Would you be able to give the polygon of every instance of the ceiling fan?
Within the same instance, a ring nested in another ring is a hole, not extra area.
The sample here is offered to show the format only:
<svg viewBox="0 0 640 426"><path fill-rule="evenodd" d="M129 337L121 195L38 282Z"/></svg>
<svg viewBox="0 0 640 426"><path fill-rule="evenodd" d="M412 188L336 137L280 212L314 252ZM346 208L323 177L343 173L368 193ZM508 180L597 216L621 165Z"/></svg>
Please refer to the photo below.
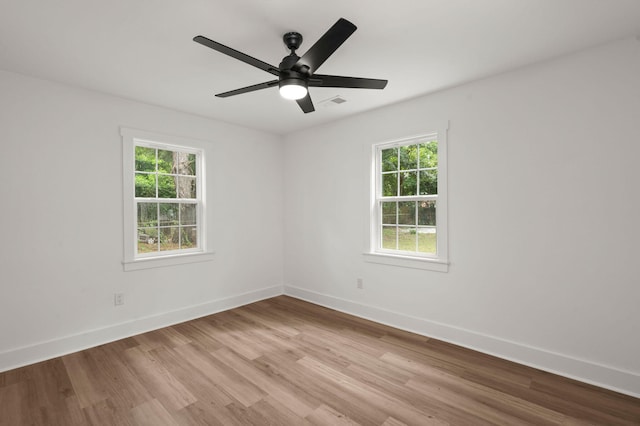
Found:
<svg viewBox="0 0 640 426"><path fill-rule="evenodd" d="M317 69L336 51L357 28L354 24L341 17L301 58L295 52L301 44L303 39L301 34L296 32L289 32L283 35L283 41L291 53L283 58L282 62L276 67L200 35L195 37L194 41L222 53L265 71L278 77L277 79L218 94L215 96L223 98L277 86L282 97L296 101L304 113L314 112L314 106L308 92L308 87L358 88L371 89L382 89L387 85L387 80L316 74Z"/></svg>

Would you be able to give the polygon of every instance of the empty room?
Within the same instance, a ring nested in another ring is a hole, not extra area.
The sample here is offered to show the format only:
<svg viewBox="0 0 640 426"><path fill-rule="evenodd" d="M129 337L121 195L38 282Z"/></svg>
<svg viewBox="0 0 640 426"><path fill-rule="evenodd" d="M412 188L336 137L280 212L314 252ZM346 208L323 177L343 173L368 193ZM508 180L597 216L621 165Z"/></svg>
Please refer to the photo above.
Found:
<svg viewBox="0 0 640 426"><path fill-rule="evenodd" d="M400 0L396 1L170 0L0 0L0 236L0 425L640 425L640 225L640 2L634 0Z"/></svg>

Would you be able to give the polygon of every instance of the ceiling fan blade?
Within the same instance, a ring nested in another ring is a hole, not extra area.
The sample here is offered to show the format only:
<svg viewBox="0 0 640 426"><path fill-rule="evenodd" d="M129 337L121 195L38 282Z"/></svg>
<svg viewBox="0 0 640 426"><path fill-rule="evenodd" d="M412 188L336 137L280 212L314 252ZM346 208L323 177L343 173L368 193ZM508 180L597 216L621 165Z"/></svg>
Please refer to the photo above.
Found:
<svg viewBox="0 0 640 426"><path fill-rule="evenodd" d="M352 88L377 89L384 89L388 82L387 80L351 77L315 74L308 80L308 86L313 87L329 87Z"/></svg>
<svg viewBox="0 0 640 426"><path fill-rule="evenodd" d="M228 97L241 94L277 86L278 84L278 80L273 80L271 81L262 83L226 92L214 95L217 97L225 98Z"/></svg>
<svg viewBox="0 0 640 426"><path fill-rule="evenodd" d="M340 18L304 55L300 58L292 68L296 71L301 72L313 73L338 49L357 28L355 25L343 18Z"/></svg>
<svg viewBox="0 0 640 426"><path fill-rule="evenodd" d="M309 94L307 92L307 94L304 98L297 100L296 101L304 113L309 113L315 111L315 109Z"/></svg>
<svg viewBox="0 0 640 426"><path fill-rule="evenodd" d="M277 76L279 76L279 68L257 59L231 48L200 35L193 38L194 41L217 51L224 54L253 66Z"/></svg>

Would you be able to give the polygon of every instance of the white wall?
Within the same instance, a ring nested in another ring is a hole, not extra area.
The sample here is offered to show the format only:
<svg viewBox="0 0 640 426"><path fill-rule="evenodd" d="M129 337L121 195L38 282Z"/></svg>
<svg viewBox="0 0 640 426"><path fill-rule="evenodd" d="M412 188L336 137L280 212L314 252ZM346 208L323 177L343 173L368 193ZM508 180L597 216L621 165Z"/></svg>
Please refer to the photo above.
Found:
<svg viewBox="0 0 640 426"><path fill-rule="evenodd" d="M640 281L637 266L640 255L639 161L640 157L640 43L633 38L405 102L286 137L285 154L285 292L326 305L636 395L640 395ZM428 131L441 120L449 120L449 216L450 272L442 273L365 263L362 254L366 239L367 203L366 159L371 144ZM365 290L356 290L356 277L363 277Z"/></svg>
<svg viewBox="0 0 640 426"><path fill-rule="evenodd" d="M0 71L0 183L2 206L0 210L1 237L0 252L0 371L150 329L246 303L282 292L282 243L283 235L282 142L279 137L161 108ZM119 126L209 141L206 151L209 217L208 237L216 253L214 261L141 271L123 272L122 146ZM125 305L114 308L113 297L115 292L125 293Z"/></svg>

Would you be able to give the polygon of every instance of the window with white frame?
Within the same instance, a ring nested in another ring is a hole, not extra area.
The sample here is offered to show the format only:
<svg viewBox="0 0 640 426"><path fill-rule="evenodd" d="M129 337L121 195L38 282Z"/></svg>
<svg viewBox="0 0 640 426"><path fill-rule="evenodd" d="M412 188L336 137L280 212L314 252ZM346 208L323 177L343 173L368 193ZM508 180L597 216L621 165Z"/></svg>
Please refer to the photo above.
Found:
<svg viewBox="0 0 640 426"><path fill-rule="evenodd" d="M371 261L443 271L447 271L446 186L446 130L402 140L373 145L372 201L371 206L370 247Z"/></svg>
<svg viewBox="0 0 640 426"><path fill-rule="evenodd" d="M125 269L140 269L130 266L136 263L145 267L164 266L156 260L173 259L169 264L185 263L174 259L189 254L196 255L204 253L204 214L204 152L202 148L186 145L179 145L175 138L157 135L122 128L124 154L125 244Z"/></svg>
<svg viewBox="0 0 640 426"><path fill-rule="evenodd" d="M201 153L184 148L172 147L160 144L138 141L135 145L135 191L137 248L136 255L141 257L169 253L189 251L199 248L198 227L198 212L201 207L198 196L198 185L197 164Z"/></svg>

